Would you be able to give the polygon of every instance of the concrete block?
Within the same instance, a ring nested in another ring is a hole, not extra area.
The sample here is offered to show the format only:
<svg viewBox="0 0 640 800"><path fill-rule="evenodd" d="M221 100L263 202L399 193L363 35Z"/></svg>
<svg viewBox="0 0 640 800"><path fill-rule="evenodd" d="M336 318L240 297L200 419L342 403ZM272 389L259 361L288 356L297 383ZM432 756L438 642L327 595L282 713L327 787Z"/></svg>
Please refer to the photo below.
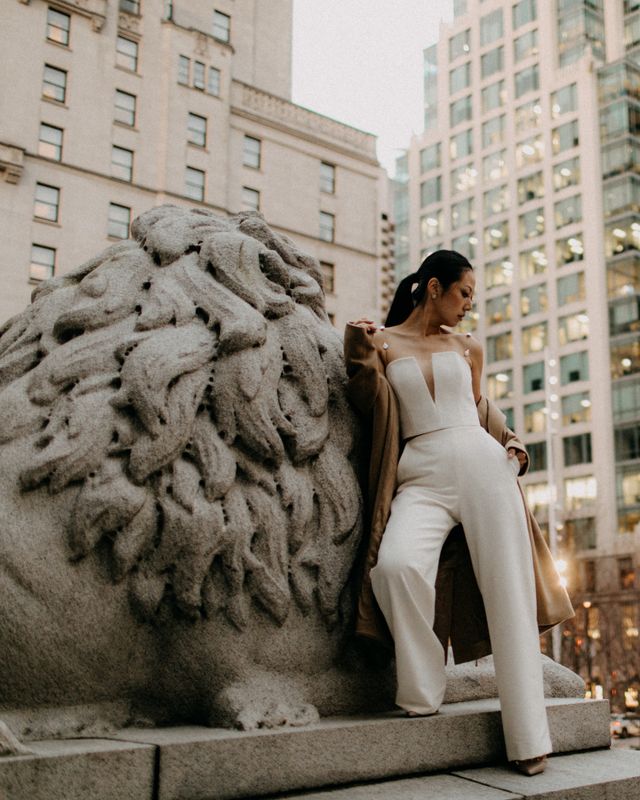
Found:
<svg viewBox="0 0 640 800"><path fill-rule="evenodd" d="M480 785L511 792L513 797L541 800L637 800L640 796L640 752L629 750L604 750L550 758L544 774L529 777L504 769L492 767L454 772L455 776L473 781Z"/></svg>
<svg viewBox="0 0 640 800"><path fill-rule="evenodd" d="M443 706L438 714L411 720L398 712L345 719L325 719L306 728L245 732L191 726L157 730L124 729L119 738L157 745L160 749L160 779L159 800L223 800L383 779L389 777L450 770L505 760L498 700L488 699ZM609 746L608 702L570 699L547 699L547 705L554 750L562 752L584 748Z"/></svg>
<svg viewBox="0 0 640 800"><path fill-rule="evenodd" d="M80 739L76 740L53 740L29 743L30 755L3 757L0 761L0 800L152 800L153 794L155 759L155 749L148 745L107 740Z"/></svg>

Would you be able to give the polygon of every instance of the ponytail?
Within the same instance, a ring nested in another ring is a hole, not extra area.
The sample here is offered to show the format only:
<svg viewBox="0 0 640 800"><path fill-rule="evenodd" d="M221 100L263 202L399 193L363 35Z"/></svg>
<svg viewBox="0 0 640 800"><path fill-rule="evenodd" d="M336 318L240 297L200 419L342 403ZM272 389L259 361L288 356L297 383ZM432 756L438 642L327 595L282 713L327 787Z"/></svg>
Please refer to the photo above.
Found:
<svg viewBox="0 0 640 800"><path fill-rule="evenodd" d="M402 280L397 288L385 322L386 326L399 325L407 319L415 307L423 302L426 295L428 282L434 276L441 285L443 291L447 290L452 283L461 279L463 273L467 270L474 270L467 258L455 251L441 250L432 253L425 258L417 272L409 275ZM416 289L411 288L417 283Z"/></svg>

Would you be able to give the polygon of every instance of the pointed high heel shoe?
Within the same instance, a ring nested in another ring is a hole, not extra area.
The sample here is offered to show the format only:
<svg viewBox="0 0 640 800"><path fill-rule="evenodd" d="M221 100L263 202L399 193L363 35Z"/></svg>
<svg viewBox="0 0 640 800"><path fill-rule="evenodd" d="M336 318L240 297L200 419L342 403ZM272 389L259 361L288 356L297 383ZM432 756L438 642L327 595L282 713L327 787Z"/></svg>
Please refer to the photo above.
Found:
<svg viewBox="0 0 640 800"><path fill-rule="evenodd" d="M547 760L547 756L539 756L541 757L523 760L517 760L512 762L513 767L520 773L528 776L532 776L538 774L543 773L545 769Z"/></svg>

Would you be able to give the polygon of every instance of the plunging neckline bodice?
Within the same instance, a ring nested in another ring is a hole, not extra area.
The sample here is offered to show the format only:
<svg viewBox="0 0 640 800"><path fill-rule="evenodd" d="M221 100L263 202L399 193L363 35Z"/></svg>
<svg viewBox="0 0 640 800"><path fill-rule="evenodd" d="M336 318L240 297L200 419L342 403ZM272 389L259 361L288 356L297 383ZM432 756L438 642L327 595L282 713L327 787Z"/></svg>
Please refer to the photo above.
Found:
<svg viewBox="0 0 640 800"><path fill-rule="evenodd" d="M430 357L434 391L432 395L425 375L416 357L412 356L399 357L390 362L386 368L387 378L398 400L402 437L407 438L434 430L463 425L480 425L473 395L470 365L459 352L451 350L433 352Z"/></svg>

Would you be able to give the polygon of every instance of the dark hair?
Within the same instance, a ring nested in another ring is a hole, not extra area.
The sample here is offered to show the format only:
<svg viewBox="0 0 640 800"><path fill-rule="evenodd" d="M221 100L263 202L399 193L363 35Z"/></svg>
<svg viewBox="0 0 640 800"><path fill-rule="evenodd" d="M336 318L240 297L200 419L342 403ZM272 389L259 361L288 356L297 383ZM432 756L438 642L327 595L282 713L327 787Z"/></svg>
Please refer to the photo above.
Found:
<svg viewBox="0 0 640 800"><path fill-rule="evenodd" d="M400 283L397 288L385 322L386 326L398 325L407 319L413 309L422 302L425 296L429 280L435 276L445 292L451 284L461 279L462 274L467 270L474 270L468 259L458 252L449 250L437 250L426 257L416 272L405 277ZM412 292L412 286L417 283L417 287Z"/></svg>

